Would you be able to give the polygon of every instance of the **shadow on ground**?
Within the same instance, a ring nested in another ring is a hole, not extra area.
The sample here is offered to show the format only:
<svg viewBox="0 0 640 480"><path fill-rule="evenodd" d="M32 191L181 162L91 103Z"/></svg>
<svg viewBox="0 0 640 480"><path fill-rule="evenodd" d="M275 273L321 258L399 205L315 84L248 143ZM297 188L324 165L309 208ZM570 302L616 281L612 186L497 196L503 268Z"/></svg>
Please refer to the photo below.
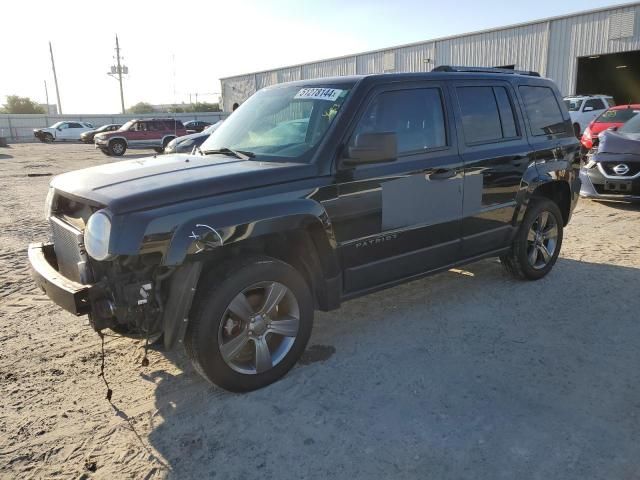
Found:
<svg viewBox="0 0 640 480"><path fill-rule="evenodd" d="M202 381L182 355L170 354L185 373L175 376L155 371L157 422L147 440L168 462L170 478L409 478L538 479L635 478L640 470L640 325L638 321L640 269L560 259L551 275L538 282L517 282L506 277L495 260L483 261L457 273L449 272L346 303L339 311L318 315L310 345L322 345L335 349L325 360L295 367L283 380L267 388L244 395L229 394Z"/></svg>
<svg viewBox="0 0 640 480"><path fill-rule="evenodd" d="M0 153L0 160L9 159L13 158L13 156L12 155L4 154Z"/></svg>

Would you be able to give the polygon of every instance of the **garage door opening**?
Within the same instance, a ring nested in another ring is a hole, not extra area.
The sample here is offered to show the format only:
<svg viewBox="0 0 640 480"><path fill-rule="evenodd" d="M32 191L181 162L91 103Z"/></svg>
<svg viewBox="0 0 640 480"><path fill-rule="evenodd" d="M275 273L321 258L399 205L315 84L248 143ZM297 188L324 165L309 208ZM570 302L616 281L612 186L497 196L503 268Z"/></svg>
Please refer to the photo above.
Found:
<svg viewBox="0 0 640 480"><path fill-rule="evenodd" d="M576 94L604 94L613 96L617 104L636 103L640 102L640 51L619 53L578 58L578 70Z"/></svg>

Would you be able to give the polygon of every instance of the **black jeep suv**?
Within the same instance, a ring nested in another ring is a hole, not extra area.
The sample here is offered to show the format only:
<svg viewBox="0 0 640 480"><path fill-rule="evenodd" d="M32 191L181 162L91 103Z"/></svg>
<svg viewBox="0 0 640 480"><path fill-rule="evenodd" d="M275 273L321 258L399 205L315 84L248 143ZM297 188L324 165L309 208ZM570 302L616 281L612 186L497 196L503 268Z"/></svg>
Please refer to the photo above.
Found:
<svg viewBox="0 0 640 480"><path fill-rule="evenodd" d="M315 308L326 311L338 308L342 301L490 256L499 256L507 270L518 278L537 280L553 268L562 244L563 232L579 196L579 145L560 94L552 82L533 73L442 66L432 73L355 76L310 80L273 86L255 93L192 155L177 155L108 164L61 175L52 180L46 206L54 243L29 245L29 257L35 280L54 302L76 315L87 315L97 332L107 328L121 334L148 338L162 335L167 349L183 342L197 370L212 383L237 392L263 387L284 375L302 354L310 335Z"/></svg>

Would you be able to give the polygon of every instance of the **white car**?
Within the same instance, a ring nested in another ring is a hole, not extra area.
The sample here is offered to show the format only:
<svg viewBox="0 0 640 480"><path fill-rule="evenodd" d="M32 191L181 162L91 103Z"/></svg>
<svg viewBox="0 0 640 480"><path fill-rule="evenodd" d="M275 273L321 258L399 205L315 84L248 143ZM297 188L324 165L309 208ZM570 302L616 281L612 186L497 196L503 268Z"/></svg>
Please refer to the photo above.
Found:
<svg viewBox="0 0 640 480"><path fill-rule="evenodd" d="M54 141L80 140L81 134L94 129L95 128L92 124L85 122L58 122L47 128L34 129L34 136L44 143L50 143Z"/></svg>
<svg viewBox="0 0 640 480"><path fill-rule="evenodd" d="M584 130L590 123L593 120L607 109L616 105L613 97L605 95L579 95L575 96L564 97L564 101L569 111L577 138L581 136Z"/></svg>

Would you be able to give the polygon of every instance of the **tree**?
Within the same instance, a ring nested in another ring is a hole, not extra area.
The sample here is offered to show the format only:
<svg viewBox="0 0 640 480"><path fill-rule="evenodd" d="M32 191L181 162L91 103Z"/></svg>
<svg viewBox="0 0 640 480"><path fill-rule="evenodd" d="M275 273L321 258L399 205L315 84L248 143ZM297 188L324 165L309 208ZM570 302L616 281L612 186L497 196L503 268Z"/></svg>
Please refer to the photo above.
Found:
<svg viewBox="0 0 640 480"><path fill-rule="evenodd" d="M6 102L2 109L3 113L14 114L39 114L46 113L44 107L31 100L29 97L22 97L15 95L10 95L6 97Z"/></svg>
<svg viewBox="0 0 640 480"><path fill-rule="evenodd" d="M148 103L144 102L140 102L127 109L128 114L129 113L136 114L140 114L153 113L154 109L152 105Z"/></svg>

